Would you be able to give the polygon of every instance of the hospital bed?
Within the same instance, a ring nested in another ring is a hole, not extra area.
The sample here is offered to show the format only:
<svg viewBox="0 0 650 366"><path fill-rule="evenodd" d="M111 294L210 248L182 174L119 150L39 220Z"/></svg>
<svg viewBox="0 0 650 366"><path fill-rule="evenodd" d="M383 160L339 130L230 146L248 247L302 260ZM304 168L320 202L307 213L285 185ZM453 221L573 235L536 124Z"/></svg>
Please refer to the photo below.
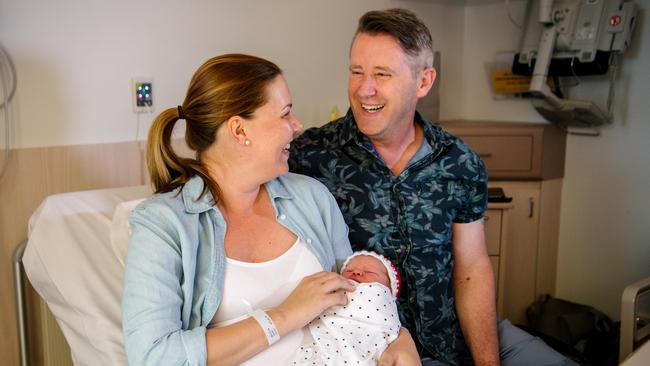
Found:
<svg viewBox="0 0 650 366"><path fill-rule="evenodd" d="M128 245L128 215L137 204L152 193L149 186L132 187L107 189L58 194L47 197L32 215L28 225L28 240L18 247L14 255L21 355L21 366L27 365L27 337L21 264L34 289L47 304L70 347L72 359L75 365L126 365L121 328L121 298L124 261Z"/></svg>

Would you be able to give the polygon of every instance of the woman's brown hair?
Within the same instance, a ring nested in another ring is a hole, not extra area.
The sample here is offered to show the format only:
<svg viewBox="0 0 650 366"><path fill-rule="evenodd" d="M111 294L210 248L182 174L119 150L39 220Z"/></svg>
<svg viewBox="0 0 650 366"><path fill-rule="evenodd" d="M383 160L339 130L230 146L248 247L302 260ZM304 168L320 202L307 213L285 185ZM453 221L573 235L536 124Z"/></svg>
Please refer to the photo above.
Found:
<svg viewBox="0 0 650 366"><path fill-rule="evenodd" d="M244 118L251 118L255 110L267 102L266 89L267 85L282 72L278 66L267 60L254 56L239 54L228 54L210 58L196 71L190 82L184 102L181 106L166 109L156 117L149 131L147 145L147 166L155 193L167 192L182 186L194 175L199 175L205 183L203 194L209 189L216 201L218 201L219 191L217 183L211 178L201 159L201 153L214 143L218 128L232 116L240 116ZM195 153L195 159L179 157L171 147L171 138L174 126L180 118L184 118L186 122L185 142Z"/></svg>

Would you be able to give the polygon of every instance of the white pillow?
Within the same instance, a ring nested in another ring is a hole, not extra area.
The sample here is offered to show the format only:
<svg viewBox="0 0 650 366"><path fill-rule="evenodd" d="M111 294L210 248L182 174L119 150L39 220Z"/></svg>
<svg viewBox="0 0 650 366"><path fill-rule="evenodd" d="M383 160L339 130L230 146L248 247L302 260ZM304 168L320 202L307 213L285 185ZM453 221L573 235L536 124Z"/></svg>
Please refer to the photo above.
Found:
<svg viewBox="0 0 650 366"><path fill-rule="evenodd" d="M137 205L135 201L151 195L151 187L139 186L58 194L46 198L29 220L29 239L23 258L25 271L33 287L48 305L56 319L71 349L74 365L126 365L121 326L121 308L120 304L124 269L121 263L125 259L113 248L120 248L119 253L125 252L128 245L128 225L126 220L128 207ZM115 247L110 243L111 221L120 223L126 235L127 240L116 240L125 237L123 233L115 237ZM125 219L117 220L118 216ZM117 210L117 206L124 206Z"/></svg>
<svg viewBox="0 0 650 366"><path fill-rule="evenodd" d="M145 198L139 199L120 203L116 207L113 216L110 228L110 238L111 246L117 258L124 268L128 248L131 231L128 219L130 215L138 204L145 200Z"/></svg>

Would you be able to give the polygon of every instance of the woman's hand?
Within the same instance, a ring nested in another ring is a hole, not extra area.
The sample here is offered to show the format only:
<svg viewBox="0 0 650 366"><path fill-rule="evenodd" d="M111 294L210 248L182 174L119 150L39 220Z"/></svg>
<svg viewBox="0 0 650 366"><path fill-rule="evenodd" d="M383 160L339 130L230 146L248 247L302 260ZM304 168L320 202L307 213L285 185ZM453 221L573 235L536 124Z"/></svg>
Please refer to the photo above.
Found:
<svg viewBox="0 0 650 366"><path fill-rule="evenodd" d="M397 339L392 342L382 354L378 363L378 366L421 366L421 361L414 342L409 333L405 328L402 328Z"/></svg>
<svg viewBox="0 0 650 366"><path fill-rule="evenodd" d="M288 297L277 307L274 310L279 313L289 326L289 329L297 329L303 327L318 316L326 309L335 305L347 305L347 300L346 291L350 292L355 290L355 285L349 280L344 278L338 274L333 272L319 272L302 279L298 285Z"/></svg>

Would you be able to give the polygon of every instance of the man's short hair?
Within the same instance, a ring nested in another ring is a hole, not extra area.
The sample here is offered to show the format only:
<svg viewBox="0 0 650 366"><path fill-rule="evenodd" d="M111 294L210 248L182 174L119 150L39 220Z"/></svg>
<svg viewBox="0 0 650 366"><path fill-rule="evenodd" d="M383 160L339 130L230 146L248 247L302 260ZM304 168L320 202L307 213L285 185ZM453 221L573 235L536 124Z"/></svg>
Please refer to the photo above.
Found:
<svg viewBox="0 0 650 366"><path fill-rule="evenodd" d="M359 20L358 27L354 37L360 33L365 33L373 35L382 34L386 34L392 36L400 45L404 52L416 60L421 56L424 64L420 67L431 67L433 64L433 51L432 38L428 28L412 11L399 8L393 8L391 9L370 11L364 14Z"/></svg>

